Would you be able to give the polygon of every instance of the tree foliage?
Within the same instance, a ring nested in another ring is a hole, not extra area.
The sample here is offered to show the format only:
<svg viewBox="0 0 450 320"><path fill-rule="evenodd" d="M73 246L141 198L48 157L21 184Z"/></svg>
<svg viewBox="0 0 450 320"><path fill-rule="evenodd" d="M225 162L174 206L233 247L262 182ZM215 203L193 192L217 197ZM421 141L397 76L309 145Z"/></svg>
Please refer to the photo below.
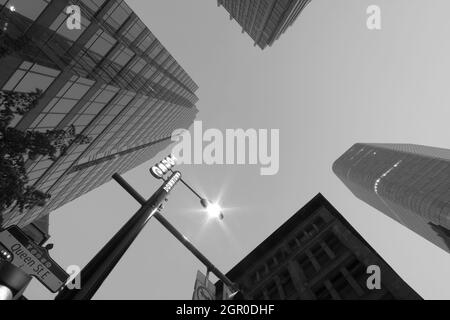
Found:
<svg viewBox="0 0 450 320"><path fill-rule="evenodd" d="M60 129L56 130L48 130L44 132L28 130L24 131L18 130L11 126L12 120L17 116L22 116L34 108L38 102L42 92L38 90L34 92L24 93L2 90L0 96L0 213L15 203L21 211L25 209L30 209L36 206L43 206L50 197L50 194L40 191L29 185L29 182L26 170L26 162L36 160L40 157L48 158L53 161L65 153L68 147L73 143L81 144L90 143L89 138L75 133L75 128L72 126L65 130Z"/></svg>

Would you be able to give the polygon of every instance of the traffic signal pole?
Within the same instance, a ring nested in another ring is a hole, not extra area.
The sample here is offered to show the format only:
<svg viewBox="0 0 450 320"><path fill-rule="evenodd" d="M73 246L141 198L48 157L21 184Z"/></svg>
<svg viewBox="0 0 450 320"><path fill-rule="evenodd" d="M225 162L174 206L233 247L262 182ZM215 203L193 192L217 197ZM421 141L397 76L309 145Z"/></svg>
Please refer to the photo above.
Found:
<svg viewBox="0 0 450 320"><path fill-rule="evenodd" d="M146 224L157 211L170 192L173 187L179 180L181 176L180 172L174 172L163 184L148 200L142 198L141 207L83 269L80 274L81 284L80 289L66 287L56 296L55 300L88 300L92 298L107 277ZM120 175L115 174L115 178Z"/></svg>

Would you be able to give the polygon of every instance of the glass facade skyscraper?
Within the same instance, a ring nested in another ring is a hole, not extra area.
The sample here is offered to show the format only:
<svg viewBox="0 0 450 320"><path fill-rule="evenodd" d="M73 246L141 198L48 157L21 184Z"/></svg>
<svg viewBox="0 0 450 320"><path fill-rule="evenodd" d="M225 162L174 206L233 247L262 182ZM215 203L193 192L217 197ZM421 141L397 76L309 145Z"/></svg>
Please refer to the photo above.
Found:
<svg viewBox="0 0 450 320"><path fill-rule="evenodd" d="M150 159L170 144L172 130L190 127L198 111L195 105L198 99L195 94L198 87L182 67L123 0L0 0L0 28L9 38L25 40L25 45L0 58L0 89L22 92L30 92L40 88L43 93L36 107L23 116L17 116L12 124L16 129L45 131L51 129L65 129L73 126L77 132L90 138L90 144L73 144L55 162L43 157L26 163L30 184L52 196L44 207L37 207L21 212L16 208L11 208L3 214L3 227L15 224L23 226L44 216L55 209L110 180L114 172L123 173ZM71 5L78 6L81 10L80 29L70 29L67 20L73 19L75 11L66 9Z"/></svg>
<svg viewBox="0 0 450 320"><path fill-rule="evenodd" d="M245 298L251 300L365 300L420 299L422 298L395 272L328 201L323 195L318 194L259 245L225 275L238 284ZM367 272L369 266L379 266L381 284L379 288L369 288L367 282L371 274ZM220 280L216 285L217 298L222 300L223 284Z"/></svg>
<svg viewBox="0 0 450 320"><path fill-rule="evenodd" d="M248 0L244 1L238 0L217 0L218 6L222 6L229 12L230 18L235 20L241 25L243 33L247 33L254 41L254 45L258 45L262 49L272 45L294 22L302 11L311 0Z"/></svg>
<svg viewBox="0 0 450 320"><path fill-rule="evenodd" d="M351 191L357 197L385 214L450 253L450 150L418 145L404 144L366 144L358 143L353 146L340 157L333 165L333 171Z"/></svg>

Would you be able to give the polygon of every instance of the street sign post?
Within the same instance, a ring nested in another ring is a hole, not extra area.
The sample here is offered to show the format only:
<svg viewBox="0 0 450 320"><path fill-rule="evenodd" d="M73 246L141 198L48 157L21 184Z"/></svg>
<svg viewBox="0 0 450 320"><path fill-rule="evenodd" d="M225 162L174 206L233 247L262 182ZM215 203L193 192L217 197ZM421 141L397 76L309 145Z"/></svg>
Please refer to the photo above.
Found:
<svg viewBox="0 0 450 320"><path fill-rule="evenodd" d="M193 300L215 300L215 285L210 281L208 277L203 274L202 272L198 271L195 283L193 296Z"/></svg>
<svg viewBox="0 0 450 320"><path fill-rule="evenodd" d="M46 249L38 245L32 240L16 226L12 226L0 232L0 258L9 262L27 274L35 278L48 288L51 292L55 293L64 286L69 276L49 255Z"/></svg>

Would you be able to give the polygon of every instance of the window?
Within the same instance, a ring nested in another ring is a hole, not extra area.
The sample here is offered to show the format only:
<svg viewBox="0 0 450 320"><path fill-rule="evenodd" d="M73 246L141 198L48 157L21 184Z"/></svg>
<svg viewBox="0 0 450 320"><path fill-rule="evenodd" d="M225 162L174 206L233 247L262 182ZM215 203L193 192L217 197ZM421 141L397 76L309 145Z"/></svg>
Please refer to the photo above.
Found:
<svg viewBox="0 0 450 320"><path fill-rule="evenodd" d="M49 1L47 0L32 0L34 1L26 0L12 0L5 4L9 7L10 5L15 7L16 12L32 20L36 20L40 14L45 8L48 5Z"/></svg>
<svg viewBox="0 0 450 320"><path fill-rule="evenodd" d="M275 254L276 261L277 259L278 264L281 264L285 259L285 255L284 251L280 250Z"/></svg>
<svg viewBox="0 0 450 320"><path fill-rule="evenodd" d="M112 47L116 42L117 41L106 32L99 30L91 37L91 39L86 43L85 48L86 48L100 55L101 56L105 56L106 54Z"/></svg>
<svg viewBox="0 0 450 320"><path fill-rule="evenodd" d="M346 248L336 236L332 233L331 233L326 236L324 241L331 250L336 256L338 256L347 250L346 249Z"/></svg>
<svg viewBox="0 0 450 320"><path fill-rule="evenodd" d="M306 235L304 231L302 231L296 236L296 240L297 239L299 243L303 243L307 241L308 240L308 236Z"/></svg>
<svg viewBox="0 0 450 320"><path fill-rule="evenodd" d="M139 20L129 26L125 33L125 37L131 42L133 42L145 28L145 27Z"/></svg>
<svg viewBox="0 0 450 320"><path fill-rule="evenodd" d="M321 230L325 225L326 224L323 218L322 217L318 217L313 221L313 225L319 230Z"/></svg>
<svg viewBox="0 0 450 320"><path fill-rule="evenodd" d="M253 300L265 300L265 298L263 292L256 292L253 296Z"/></svg>
<svg viewBox="0 0 450 320"><path fill-rule="evenodd" d="M267 273L266 267L264 266L263 266L259 268L256 273L257 273L258 281L260 281Z"/></svg>
<svg viewBox="0 0 450 320"><path fill-rule="evenodd" d="M131 13L131 11L126 4L122 1L118 1L110 8L105 16L105 20L112 26L115 31L120 28L120 26L124 23Z"/></svg>
<svg viewBox="0 0 450 320"><path fill-rule="evenodd" d="M147 50L156 38L150 33L147 37L143 37L145 38L138 44L139 49L143 51L144 53Z"/></svg>
<svg viewBox="0 0 450 320"><path fill-rule="evenodd" d="M40 89L44 91L48 88L53 81L60 72L59 70L53 69L36 64L23 63L19 68L10 78L3 88L3 90L8 90L22 92L31 92Z"/></svg>
<svg viewBox="0 0 450 320"><path fill-rule="evenodd" d="M285 295L286 300L287 299L291 299L296 297L297 292L288 270L284 270L280 275L280 282Z"/></svg>
<svg viewBox="0 0 450 320"><path fill-rule="evenodd" d="M326 266L331 260L331 258L320 244L316 244L311 250L311 252L317 261L320 265L322 267Z"/></svg>
<svg viewBox="0 0 450 320"><path fill-rule="evenodd" d="M337 272L330 280L334 288L339 295L341 299L346 300L359 298L356 292L351 286L347 280L341 272Z"/></svg>
<svg viewBox="0 0 450 320"><path fill-rule="evenodd" d="M297 260L298 263L303 272L303 273L308 280L310 280L317 272L314 266L307 255L306 254L302 254Z"/></svg>
<svg viewBox="0 0 450 320"><path fill-rule="evenodd" d="M305 228L305 232L309 238L310 237L311 237L315 235L316 233L316 231L312 225L310 225Z"/></svg>
<svg viewBox="0 0 450 320"><path fill-rule="evenodd" d="M281 298L281 297L276 284L277 283L273 282L266 287L269 300L280 300Z"/></svg>
<svg viewBox="0 0 450 320"><path fill-rule="evenodd" d="M267 262L268 267L270 271L274 270L276 268L277 264L277 262L275 258L273 257L271 257Z"/></svg>
<svg viewBox="0 0 450 320"><path fill-rule="evenodd" d="M354 256L353 255L351 259L346 265L346 269L355 280L359 284L361 288L366 289L367 289L366 281L368 276L366 272L366 267Z"/></svg>
<svg viewBox="0 0 450 320"><path fill-rule="evenodd" d="M83 4L84 4L93 11L96 12L101 6L104 2L106 0L81 0Z"/></svg>
<svg viewBox="0 0 450 320"><path fill-rule="evenodd" d="M116 63L120 65L120 66L124 66L134 55L133 51L130 50L130 49L123 47L122 49L115 53L111 60Z"/></svg>
<svg viewBox="0 0 450 320"><path fill-rule="evenodd" d="M327 287L323 284L319 285L312 289L312 290L317 300L332 300L332 296L329 291Z"/></svg>

